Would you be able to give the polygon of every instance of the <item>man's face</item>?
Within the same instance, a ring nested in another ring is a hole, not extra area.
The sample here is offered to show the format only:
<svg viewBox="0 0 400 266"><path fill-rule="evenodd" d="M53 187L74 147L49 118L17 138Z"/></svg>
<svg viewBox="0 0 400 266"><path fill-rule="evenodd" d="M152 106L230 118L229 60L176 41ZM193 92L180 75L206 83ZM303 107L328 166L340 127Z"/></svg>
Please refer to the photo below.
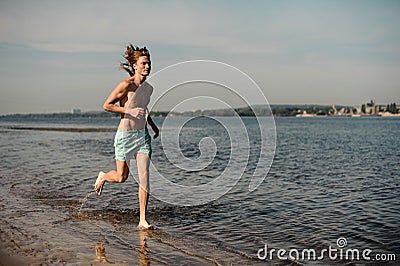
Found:
<svg viewBox="0 0 400 266"><path fill-rule="evenodd" d="M136 65L135 63L136 68L135 69L135 73L136 73L143 76L147 76L150 74L151 68L151 63L150 59L146 56L141 56L137 61Z"/></svg>

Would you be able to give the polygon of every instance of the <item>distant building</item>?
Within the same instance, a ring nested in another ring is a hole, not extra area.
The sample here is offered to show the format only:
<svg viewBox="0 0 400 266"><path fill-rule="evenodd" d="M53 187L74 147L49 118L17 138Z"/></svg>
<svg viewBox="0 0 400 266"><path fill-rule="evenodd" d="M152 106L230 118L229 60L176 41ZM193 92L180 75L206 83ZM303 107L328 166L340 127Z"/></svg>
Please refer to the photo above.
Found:
<svg viewBox="0 0 400 266"><path fill-rule="evenodd" d="M374 101L372 99L370 102L365 104L365 114L376 114L376 106Z"/></svg>
<svg viewBox="0 0 400 266"><path fill-rule="evenodd" d="M330 108L331 108L329 112L329 114L333 115L337 115L338 113L338 112L335 105L333 104L331 104Z"/></svg>
<svg viewBox="0 0 400 266"><path fill-rule="evenodd" d="M80 114L81 114L81 109L73 109L72 112L73 115Z"/></svg>

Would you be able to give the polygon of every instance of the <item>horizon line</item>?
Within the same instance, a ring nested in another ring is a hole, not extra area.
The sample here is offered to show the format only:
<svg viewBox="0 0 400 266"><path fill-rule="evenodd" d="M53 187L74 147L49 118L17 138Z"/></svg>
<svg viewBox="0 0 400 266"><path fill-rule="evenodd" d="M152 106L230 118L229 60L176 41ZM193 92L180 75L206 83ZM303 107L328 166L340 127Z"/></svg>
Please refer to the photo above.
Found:
<svg viewBox="0 0 400 266"><path fill-rule="evenodd" d="M80 108L72 108L68 111L46 111L20 112L0 113L0 116L17 115L40 115L63 114L73 114L76 109L77 113L74 114L83 113L81 114L94 113L107 112L101 109L95 110L83 110ZM294 104L280 103L269 104L268 107L275 106L330 106L335 105L333 106L348 107L356 107L356 106L360 107L364 104L371 103L372 99L371 101L356 105L338 104L318 104L310 103L304 104L298 103ZM197 109L187 110L179 112L174 113L192 112L195 110L202 110L200 111L206 110L210 111L219 110L226 110L222 108L220 109L211 108L209 109ZM256 108L262 106L262 104L256 104L254 105L248 106L234 107L234 109L248 108L249 107ZM392 104L398 104L395 102L380 104L373 101L376 106L386 106ZM149 112L170 112L165 110L153 110Z"/></svg>

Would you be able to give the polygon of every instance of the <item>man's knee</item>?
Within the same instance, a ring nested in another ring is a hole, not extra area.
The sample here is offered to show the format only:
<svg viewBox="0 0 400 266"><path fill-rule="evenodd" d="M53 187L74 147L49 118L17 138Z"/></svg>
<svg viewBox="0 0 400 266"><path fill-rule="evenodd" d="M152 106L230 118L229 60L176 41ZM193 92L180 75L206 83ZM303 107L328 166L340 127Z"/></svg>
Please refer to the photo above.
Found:
<svg viewBox="0 0 400 266"><path fill-rule="evenodd" d="M118 176L117 182L120 183L124 183L127 179L129 175L129 172L125 171L121 171L123 172L117 172L117 178Z"/></svg>

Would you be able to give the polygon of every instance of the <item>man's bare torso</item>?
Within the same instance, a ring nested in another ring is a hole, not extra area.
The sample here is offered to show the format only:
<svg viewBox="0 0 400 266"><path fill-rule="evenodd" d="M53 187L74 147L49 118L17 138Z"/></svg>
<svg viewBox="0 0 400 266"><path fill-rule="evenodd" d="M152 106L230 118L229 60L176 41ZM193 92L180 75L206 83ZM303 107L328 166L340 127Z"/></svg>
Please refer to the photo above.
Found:
<svg viewBox="0 0 400 266"><path fill-rule="evenodd" d="M153 87L145 81L141 86L137 87L133 84L131 84L126 88L127 92L125 96L120 100L120 106L126 106L127 110L132 109L138 107L142 108L146 111L145 115L139 118L135 118L129 115L125 114L121 115L121 120L118 129L121 130L144 129L146 125L146 121L148 113L147 107L150 101L150 97L153 91Z"/></svg>

